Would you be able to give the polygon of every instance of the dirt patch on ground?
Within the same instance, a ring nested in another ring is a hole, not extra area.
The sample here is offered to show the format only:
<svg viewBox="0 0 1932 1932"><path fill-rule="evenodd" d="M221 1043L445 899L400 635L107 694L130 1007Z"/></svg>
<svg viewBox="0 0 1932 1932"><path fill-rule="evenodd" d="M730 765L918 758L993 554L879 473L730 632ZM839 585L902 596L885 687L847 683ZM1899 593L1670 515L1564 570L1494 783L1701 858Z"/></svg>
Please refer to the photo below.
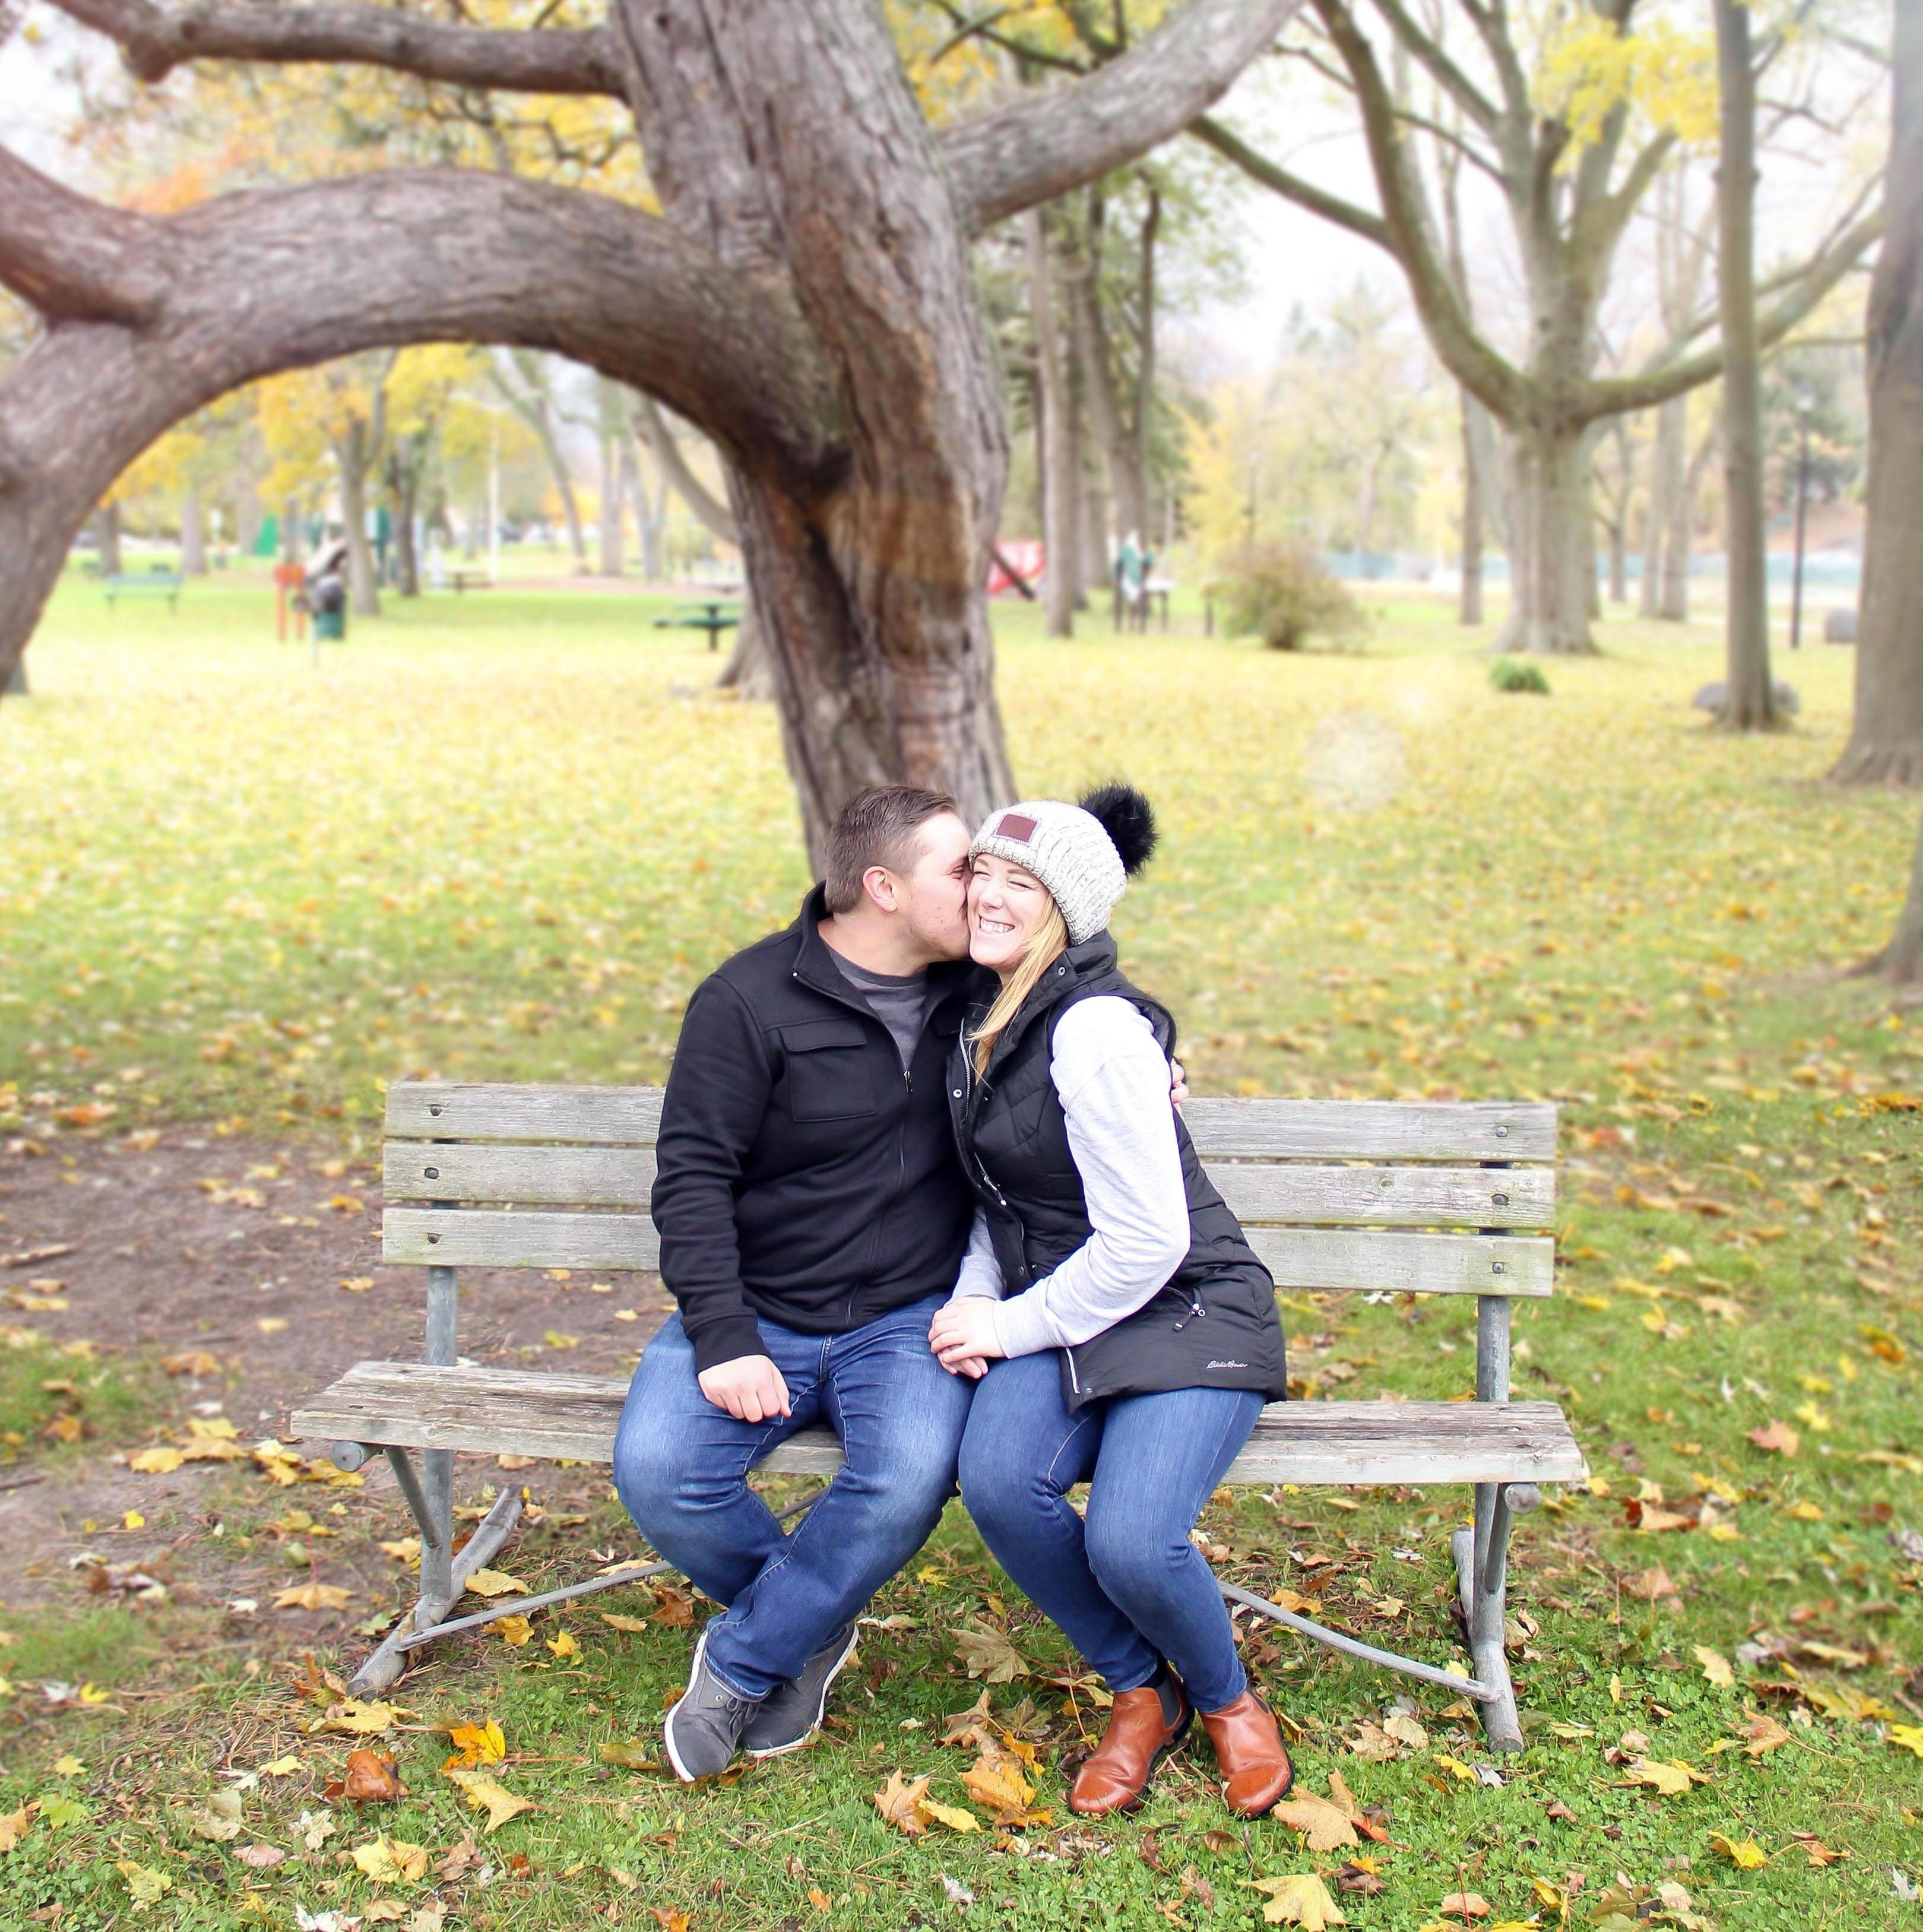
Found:
<svg viewBox="0 0 1932 1932"><path fill-rule="evenodd" d="M155 1408L136 1426L50 1454L30 1444L26 1460L0 1472L0 1599L16 1607L72 1598L82 1552L161 1574L176 1599L218 1603L301 1580L312 1573L288 1561L290 1546L329 1558L330 1580L358 1587L353 1612L301 1618L307 1641L337 1634L400 1591L397 1567L363 1536L319 1541L298 1528L236 1539L230 1519L312 1515L319 1523L404 1534L403 1505L386 1466L371 1464L359 1489L308 1483L278 1490L247 1465L192 1463L166 1474L136 1474L118 1458L181 1436L195 1414L226 1416L244 1444L285 1435L290 1408L362 1358L420 1356L424 1270L381 1262L380 1171L307 1150L183 1128L124 1138L0 1142L0 1322L62 1342L88 1339L111 1364L152 1364L194 1354L213 1358L217 1369L154 1377ZM459 1348L476 1361L534 1361L572 1372L622 1377L671 1305L656 1276L476 1270L460 1277ZM604 1488L604 1472L536 1466L516 1480L538 1480L553 1510L579 1507ZM458 1458L459 1497L506 1480L490 1457ZM130 1509L146 1520L134 1531L122 1526ZM327 1444L302 1444L305 1455L326 1455Z"/></svg>

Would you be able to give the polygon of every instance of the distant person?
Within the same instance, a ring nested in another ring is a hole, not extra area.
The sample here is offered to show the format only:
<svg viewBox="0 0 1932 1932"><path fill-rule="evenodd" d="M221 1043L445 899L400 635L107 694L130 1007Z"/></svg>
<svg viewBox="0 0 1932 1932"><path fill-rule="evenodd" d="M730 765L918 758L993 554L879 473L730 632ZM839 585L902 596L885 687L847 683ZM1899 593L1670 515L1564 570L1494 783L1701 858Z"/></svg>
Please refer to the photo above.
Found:
<svg viewBox="0 0 1932 1932"><path fill-rule="evenodd" d="M1239 1815L1259 1816L1287 1792L1294 1775L1274 1718L1250 1689L1214 1574L1190 1538L1198 1514L1247 1438L1266 1400L1285 1395L1286 1359L1272 1279L1202 1168L1187 1130L1168 1102L1173 1019L1120 973L1108 917L1155 842L1152 811L1140 794L1116 785L1073 804L1030 800L992 814L972 841L967 932L972 958L998 976L998 993L956 1037L947 1078L957 1141L976 1196L971 1237L952 1296L932 1317L929 1343L941 1364L976 1388L959 1456L961 1494L988 1545L1009 1576L1057 1624L1114 1695L1106 1736L1075 1777L1068 1802L1077 1813L1106 1814L1137 1807L1160 1758L1184 1742L1198 1712L1216 1754L1226 1801ZM1083 1517L1066 1493L1082 1481L1092 1485Z"/></svg>

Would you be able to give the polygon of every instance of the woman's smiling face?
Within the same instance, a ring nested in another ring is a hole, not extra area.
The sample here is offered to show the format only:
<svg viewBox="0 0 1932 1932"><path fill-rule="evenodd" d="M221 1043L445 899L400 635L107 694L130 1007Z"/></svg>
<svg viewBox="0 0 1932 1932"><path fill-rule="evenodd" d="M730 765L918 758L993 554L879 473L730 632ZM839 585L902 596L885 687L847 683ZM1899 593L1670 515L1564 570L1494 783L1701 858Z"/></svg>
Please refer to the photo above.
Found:
<svg viewBox="0 0 1932 1932"><path fill-rule="evenodd" d="M968 944L972 959L1004 976L1016 968L1052 905L1052 898L1037 878L1024 868L988 853L976 856L968 892Z"/></svg>

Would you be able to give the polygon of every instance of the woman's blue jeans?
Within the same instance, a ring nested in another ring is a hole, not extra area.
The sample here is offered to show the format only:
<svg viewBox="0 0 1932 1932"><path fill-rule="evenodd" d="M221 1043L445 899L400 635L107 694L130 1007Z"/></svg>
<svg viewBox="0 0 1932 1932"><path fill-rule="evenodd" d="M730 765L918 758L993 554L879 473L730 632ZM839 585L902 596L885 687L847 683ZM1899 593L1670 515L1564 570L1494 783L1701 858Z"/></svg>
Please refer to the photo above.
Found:
<svg viewBox="0 0 1932 1932"><path fill-rule="evenodd" d="M1249 1436L1264 1400L1260 1393L1199 1388L1098 1401L1071 1414L1064 1402L1058 1351L994 1361L976 1388L958 1460L960 1492L987 1545L1010 1577L1061 1630L1112 1691L1145 1687L1171 1662L1196 1709L1215 1712L1235 1701L1247 1685L1214 1576L1189 1534L1202 1507ZM1084 1479L1092 1484L1084 1521L1067 1500L1067 1490Z"/></svg>

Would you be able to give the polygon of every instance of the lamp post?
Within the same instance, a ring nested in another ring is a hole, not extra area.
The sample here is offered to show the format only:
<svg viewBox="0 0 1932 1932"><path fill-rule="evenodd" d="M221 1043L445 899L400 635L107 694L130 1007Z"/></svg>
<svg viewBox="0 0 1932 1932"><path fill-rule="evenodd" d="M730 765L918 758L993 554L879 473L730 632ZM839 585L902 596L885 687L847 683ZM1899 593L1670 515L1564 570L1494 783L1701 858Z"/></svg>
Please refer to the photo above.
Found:
<svg viewBox="0 0 1932 1932"><path fill-rule="evenodd" d="M1808 494L1808 428L1814 398L1808 386L1799 386L1796 392L1796 406L1798 423L1799 440L1795 508L1792 601L1790 647L1796 652L1801 646L1802 632L1802 581L1804 554L1807 502Z"/></svg>

